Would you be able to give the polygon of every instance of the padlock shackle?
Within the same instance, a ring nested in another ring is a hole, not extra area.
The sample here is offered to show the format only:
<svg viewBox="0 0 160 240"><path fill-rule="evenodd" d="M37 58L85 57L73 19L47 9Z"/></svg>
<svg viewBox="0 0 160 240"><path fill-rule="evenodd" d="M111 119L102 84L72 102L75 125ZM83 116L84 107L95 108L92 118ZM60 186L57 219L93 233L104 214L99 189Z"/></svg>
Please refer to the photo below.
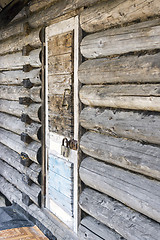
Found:
<svg viewBox="0 0 160 240"><path fill-rule="evenodd" d="M63 147L66 142L66 147L69 147L69 142L67 138L63 138L62 143L62 145Z"/></svg>

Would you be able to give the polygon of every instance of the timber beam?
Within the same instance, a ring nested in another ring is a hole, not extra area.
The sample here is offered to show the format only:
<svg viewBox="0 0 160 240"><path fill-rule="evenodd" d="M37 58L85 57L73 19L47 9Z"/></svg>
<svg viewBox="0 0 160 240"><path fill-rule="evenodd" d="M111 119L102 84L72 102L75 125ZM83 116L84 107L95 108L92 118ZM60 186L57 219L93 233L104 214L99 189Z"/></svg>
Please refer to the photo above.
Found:
<svg viewBox="0 0 160 240"><path fill-rule="evenodd" d="M6 5L0 13L0 28L1 28L5 26L19 13L31 0L13 0L7 5Z"/></svg>

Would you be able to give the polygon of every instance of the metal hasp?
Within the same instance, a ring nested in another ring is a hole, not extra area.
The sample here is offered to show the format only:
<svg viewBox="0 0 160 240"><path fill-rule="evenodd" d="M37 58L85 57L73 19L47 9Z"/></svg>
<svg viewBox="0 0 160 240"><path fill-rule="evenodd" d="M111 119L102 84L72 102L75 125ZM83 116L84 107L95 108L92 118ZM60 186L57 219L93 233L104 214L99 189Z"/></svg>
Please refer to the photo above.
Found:
<svg viewBox="0 0 160 240"><path fill-rule="evenodd" d="M78 148L78 142L76 140L72 139L69 141L69 148L73 150L77 150Z"/></svg>

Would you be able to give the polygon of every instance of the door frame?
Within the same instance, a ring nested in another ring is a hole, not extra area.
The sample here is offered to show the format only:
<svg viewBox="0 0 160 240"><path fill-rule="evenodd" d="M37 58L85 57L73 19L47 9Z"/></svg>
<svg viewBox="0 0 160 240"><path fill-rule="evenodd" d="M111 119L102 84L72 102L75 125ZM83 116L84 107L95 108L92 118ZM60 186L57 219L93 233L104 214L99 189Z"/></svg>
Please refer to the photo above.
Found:
<svg viewBox="0 0 160 240"><path fill-rule="evenodd" d="M47 192L48 186L47 176L48 168L48 111L48 43L47 39L51 36L64 33L68 31L74 30L74 139L79 142L80 137L79 124L80 103L79 98L79 92L78 69L81 62L80 47L80 42L82 38L82 31L80 27L79 20L79 15L59 22L51 25L45 28L44 36L43 49L45 59L42 59L42 65L44 65L44 70L42 66L42 73L44 77L42 84L43 106L43 135L42 146L43 144L42 151L43 158L42 167L42 181L43 185L42 190L42 206L48 211L47 205L48 205L47 201L48 191ZM80 158L79 149L77 152L77 158L74 162L74 211L73 209L74 214L74 218L73 231L77 234L80 218L80 210L78 206L79 194L79 174L78 174Z"/></svg>

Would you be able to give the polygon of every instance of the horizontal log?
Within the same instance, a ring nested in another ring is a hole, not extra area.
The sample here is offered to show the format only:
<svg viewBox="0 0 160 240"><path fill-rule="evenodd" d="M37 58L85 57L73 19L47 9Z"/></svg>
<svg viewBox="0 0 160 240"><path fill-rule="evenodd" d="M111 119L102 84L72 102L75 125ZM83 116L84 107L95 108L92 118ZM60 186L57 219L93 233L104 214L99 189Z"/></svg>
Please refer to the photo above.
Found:
<svg viewBox="0 0 160 240"><path fill-rule="evenodd" d="M155 220L156 221L160 222L160 204L159 200L160 194L160 181L151 180L143 176L138 175L122 169L117 167L108 165L102 162L101 163L90 157L83 159L80 168L80 177L83 182L88 186L97 190L110 196L141 213Z"/></svg>
<svg viewBox="0 0 160 240"><path fill-rule="evenodd" d="M22 114L26 114L34 121L40 122L41 114L41 104L33 103L28 106L22 105L17 101L10 101L2 99L0 99L0 101L1 111L7 113L17 116L17 117L21 117Z"/></svg>
<svg viewBox="0 0 160 240"><path fill-rule="evenodd" d="M34 102L41 102L40 91L41 91L41 87L34 87L30 89L27 89L22 86L7 86L1 85L0 88L0 95L2 99L11 100L13 100L18 101L20 97L21 98L25 97L32 98L30 99Z"/></svg>
<svg viewBox="0 0 160 240"><path fill-rule="evenodd" d="M25 29L24 30L24 26L21 22L21 24L17 23L19 24L15 23L17 24L11 25L9 26L2 29L1 28L0 37L0 41L8 38L15 35L22 34L23 34L23 33Z"/></svg>
<svg viewBox="0 0 160 240"><path fill-rule="evenodd" d="M93 34L87 35L89 36L84 37L81 43L81 52L84 57L89 58L103 57L111 55L122 54L130 52L146 50L160 49L160 41L159 37L160 31L160 21L159 19L155 19L155 20L134 24L133 25L116 29L111 29Z"/></svg>
<svg viewBox="0 0 160 240"><path fill-rule="evenodd" d="M4 70L19 69L23 69L23 65L27 65L28 64L32 65L32 67L36 67L37 68L41 67L41 63L39 59L39 54L41 50L42 49L37 49L30 52L29 56L22 56L22 52L17 52L12 54L8 54L4 56L0 56L0 70Z"/></svg>
<svg viewBox="0 0 160 240"><path fill-rule="evenodd" d="M50 231L60 240L65 240L63 239L70 240L77 240L77 236L70 231L64 224L62 228L62 222L57 220L55 217L54 219L52 215L50 218L50 215L46 214L46 211L43 211L43 209L39 207L35 204L34 203L29 206L29 207L22 203L22 193L16 188L2 177L0 175L0 191L12 202L18 203L18 205L22 207L22 211L24 209L29 214L36 219L41 223ZM5 190L7 189L8 191Z"/></svg>
<svg viewBox="0 0 160 240"><path fill-rule="evenodd" d="M41 81L39 76L40 72L40 69L35 69L29 72L25 72L21 70L8 71L4 71L0 72L0 84L7 85L23 85L23 79L30 79L31 83L34 85L41 85Z"/></svg>
<svg viewBox="0 0 160 240"><path fill-rule="evenodd" d="M44 24L58 17L70 12L79 8L91 5L99 1L97 0L70 0L66 2L62 0L61 0L54 4L53 4L47 8L37 14L36 13L36 12L33 14L31 16L28 20L29 24L34 28Z"/></svg>
<svg viewBox="0 0 160 240"><path fill-rule="evenodd" d="M87 132L81 138L80 146L82 151L86 154L93 157L103 161L109 163L140 173L151 177L160 180L160 165L159 160L160 152L160 148L155 146L146 145L133 141L129 141L125 139L113 137L97 133Z"/></svg>
<svg viewBox="0 0 160 240"><path fill-rule="evenodd" d="M82 110L80 117L81 126L87 129L96 131L105 134L109 134L115 136L128 138L139 141L156 144L160 144L160 132L159 128L160 124L160 115L152 112L150 114L144 112L126 111L116 111L108 109L93 108L87 107Z"/></svg>
<svg viewBox="0 0 160 240"><path fill-rule="evenodd" d="M127 239L132 240L155 240L159 238L160 232L160 225L156 222L135 211L119 202L111 198L106 195L93 190L88 188L86 188L82 193L80 197L80 201L79 203L82 210L86 212L93 217L109 227L113 229L122 236Z"/></svg>
<svg viewBox="0 0 160 240"><path fill-rule="evenodd" d="M41 164L42 160L41 151L41 144L37 142L34 141L29 144L26 144L21 141L20 136L16 134L11 132L4 129L0 129L0 142L20 154L22 152L26 153L31 160L37 163Z"/></svg>
<svg viewBox="0 0 160 240"><path fill-rule="evenodd" d="M144 85L132 85L126 84L124 85L104 85L106 86L98 85L86 85L81 88L80 93L80 98L83 104L94 106L104 107L123 108L128 109L143 110L156 111L160 111L159 99L160 93L160 89L159 85L148 84Z"/></svg>
<svg viewBox="0 0 160 240"><path fill-rule="evenodd" d="M5 162L1 160L0 161L0 173L4 178L15 186L21 191L26 193L35 204L39 205L39 197L41 190L41 188L37 185L34 183L30 186L24 183L23 179L23 175L15 169L9 165Z"/></svg>
<svg viewBox="0 0 160 240"><path fill-rule="evenodd" d="M31 13L39 11L41 9L45 8L49 5L53 4L58 1L56 0L35 0L35 1L30 3L29 10Z"/></svg>
<svg viewBox="0 0 160 240"><path fill-rule="evenodd" d="M160 8L159 1L157 0L149 0L145 1L141 0L133 0L135 1L129 0L125 1L121 0L111 1L113 0L109 0L104 2L98 3L98 4L86 9L81 13L80 22L82 29L87 32L94 32L109 28L115 26L119 25L120 26L127 23L132 22L139 19L143 20L147 20L147 18L155 16L160 14Z"/></svg>
<svg viewBox="0 0 160 240"><path fill-rule="evenodd" d="M88 60L82 63L79 68L79 80L81 83L88 84L94 84L117 83L150 83L159 82L160 74L160 65L159 63L160 53L158 53L153 55L137 56L132 56L122 57L110 59L105 58L101 59L96 59Z"/></svg>
<svg viewBox="0 0 160 240"><path fill-rule="evenodd" d="M29 44L34 47L37 48L41 46L41 43L39 37L40 28L36 29L33 29L28 35L24 34L23 36L15 36L14 38L10 38L7 40L2 42L1 45L0 51L0 55L10 53L8 52L12 52L21 51L23 47Z"/></svg>
<svg viewBox="0 0 160 240"><path fill-rule="evenodd" d="M37 184L40 184L41 182L41 167L40 165L33 162L32 162L30 166L28 167L23 166L21 163L20 155L18 153L4 145L0 143L0 159L1 159L16 169L20 172L27 175L31 180Z"/></svg>
<svg viewBox="0 0 160 240"><path fill-rule="evenodd" d="M41 137L41 125L38 123L32 123L29 125L27 125L18 118L4 113L0 113L0 127L13 132L20 135L23 131L24 132L30 136L30 137L36 141L40 141Z"/></svg>
<svg viewBox="0 0 160 240"><path fill-rule="evenodd" d="M9 201L13 203L14 202L18 203L22 201L22 195L21 191L20 191L10 183L2 176L0 174L0 191Z"/></svg>
<svg viewBox="0 0 160 240"><path fill-rule="evenodd" d="M78 235L79 239L84 240L84 239L93 240L99 240L106 239L106 236L108 240L124 240L124 238L114 231L109 228L105 225L93 218L89 216L88 216L84 218L83 218L79 227Z"/></svg>

